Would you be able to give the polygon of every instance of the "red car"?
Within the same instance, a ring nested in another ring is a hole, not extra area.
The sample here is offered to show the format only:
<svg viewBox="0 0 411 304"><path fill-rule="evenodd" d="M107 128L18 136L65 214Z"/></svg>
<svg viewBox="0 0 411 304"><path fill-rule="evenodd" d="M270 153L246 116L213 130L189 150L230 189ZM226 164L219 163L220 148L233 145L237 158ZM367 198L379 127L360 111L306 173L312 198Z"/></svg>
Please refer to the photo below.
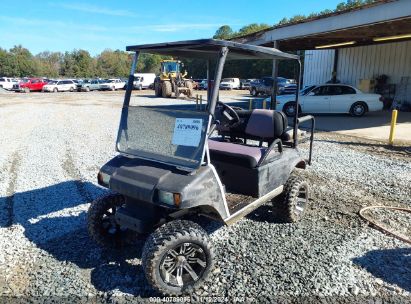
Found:
<svg viewBox="0 0 411 304"><path fill-rule="evenodd" d="M27 93L33 91L42 91L43 87L43 86L47 84L43 79L39 78L28 78L30 79L25 79L20 82L17 84L13 85L13 90L16 91L21 92L25 92Z"/></svg>

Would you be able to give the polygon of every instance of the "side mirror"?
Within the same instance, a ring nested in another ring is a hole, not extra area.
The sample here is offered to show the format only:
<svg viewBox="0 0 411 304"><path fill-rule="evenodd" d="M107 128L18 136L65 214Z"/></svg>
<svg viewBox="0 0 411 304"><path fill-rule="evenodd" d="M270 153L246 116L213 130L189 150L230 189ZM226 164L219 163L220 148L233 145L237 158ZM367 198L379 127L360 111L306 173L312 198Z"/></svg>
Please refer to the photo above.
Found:
<svg viewBox="0 0 411 304"><path fill-rule="evenodd" d="M315 96L315 93L314 92L310 92L306 95L309 96Z"/></svg>

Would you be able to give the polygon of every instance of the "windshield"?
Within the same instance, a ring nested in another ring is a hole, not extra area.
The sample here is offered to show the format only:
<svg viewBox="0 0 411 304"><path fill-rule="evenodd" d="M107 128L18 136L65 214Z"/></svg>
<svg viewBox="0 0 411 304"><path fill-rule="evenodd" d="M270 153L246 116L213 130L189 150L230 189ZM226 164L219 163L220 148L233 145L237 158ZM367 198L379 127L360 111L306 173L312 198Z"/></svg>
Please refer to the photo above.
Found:
<svg viewBox="0 0 411 304"><path fill-rule="evenodd" d="M309 86L300 91L300 95L305 95L309 93L312 89L316 87L315 85L310 85L312 86Z"/></svg>
<svg viewBox="0 0 411 304"><path fill-rule="evenodd" d="M179 167L194 169L198 168L201 164L204 151L204 147L209 120L208 112L191 110L178 110L165 106L146 107L140 106L130 106L123 110L121 123L117 141L117 149L122 152L144 158L165 163Z"/></svg>
<svg viewBox="0 0 411 304"><path fill-rule="evenodd" d="M178 63L176 62L164 62L163 67L163 72L165 73L169 73L178 71Z"/></svg>
<svg viewBox="0 0 411 304"><path fill-rule="evenodd" d="M54 85L52 84L57 84L57 81L50 81L46 84Z"/></svg>
<svg viewBox="0 0 411 304"><path fill-rule="evenodd" d="M221 82L234 82L234 79L230 78L224 78L224 80L223 78Z"/></svg>

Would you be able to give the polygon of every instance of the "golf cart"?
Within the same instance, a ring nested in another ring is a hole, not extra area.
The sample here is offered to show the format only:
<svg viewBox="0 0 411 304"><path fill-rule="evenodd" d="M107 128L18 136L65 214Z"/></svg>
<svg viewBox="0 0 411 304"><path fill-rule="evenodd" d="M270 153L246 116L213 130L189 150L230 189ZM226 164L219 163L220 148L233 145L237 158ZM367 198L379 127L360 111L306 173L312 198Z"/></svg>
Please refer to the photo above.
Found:
<svg viewBox="0 0 411 304"><path fill-rule="evenodd" d="M219 87L225 61L233 59L286 59L299 61L298 56L281 52L276 49L218 40L206 39L168 43L132 46L126 48L135 53L122 110L116 145L117 155L100 169L97 182L102 186L111 189L113 193L91 203L88 213L88 230L94 240L103 246L120 246L143 236L147 236L142 255L142 266L148 281L156 290L164 294L178 295L196 289L211 272L214 257L212 245L207 232L191 219L201 216L227 224L233 224L266 202L273 201L274 212L288 222L298 221L302 216L308 201L309 189L308 183L300 175L296 174L297 168L303 169L311 162L314 122L313 116L298 117L297 112L293 120L292 132L287 132L288 118L280 111L262 109L244 110L219 101ZM167 55L179 58L199 58L207 60L208 84L212 82L209 71L211 63L216 61L214 85L208 89L206 110L189 109L173 106L139 106L130 101L136 66L140 53ZM310 150L308 159L303 158L298 148L298 126L304 122L311 122ZM295 104L298 111L298 93Z"/></svg>

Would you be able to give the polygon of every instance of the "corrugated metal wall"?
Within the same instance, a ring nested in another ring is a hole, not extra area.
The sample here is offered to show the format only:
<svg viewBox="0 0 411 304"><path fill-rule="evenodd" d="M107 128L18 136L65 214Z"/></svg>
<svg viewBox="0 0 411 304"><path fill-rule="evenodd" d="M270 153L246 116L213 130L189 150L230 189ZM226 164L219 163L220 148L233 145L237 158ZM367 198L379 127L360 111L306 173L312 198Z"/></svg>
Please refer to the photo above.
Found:
<svg viewBox="0 0 411 304"><path fill-rule="evenodd" d="M333 64L334 56L334 50L310 50L306 51L305 50L304 67L303 84L306 85L319 84L324 83L331 79L332 75Z"/></svg>
<svg viewBox="0 0 411 304"><path fill-rule="evenodd" d="M382 74L389 76L389 83L399 84L400 80L402 76L411 76L411 41L400 42L340 49L337 71L337 78L343 83L358 86L360 79L372 79ZM323 83L331 79L332 68L333 66L334 50L311 50L305 52L304 77L304 85Z"/></svg>

